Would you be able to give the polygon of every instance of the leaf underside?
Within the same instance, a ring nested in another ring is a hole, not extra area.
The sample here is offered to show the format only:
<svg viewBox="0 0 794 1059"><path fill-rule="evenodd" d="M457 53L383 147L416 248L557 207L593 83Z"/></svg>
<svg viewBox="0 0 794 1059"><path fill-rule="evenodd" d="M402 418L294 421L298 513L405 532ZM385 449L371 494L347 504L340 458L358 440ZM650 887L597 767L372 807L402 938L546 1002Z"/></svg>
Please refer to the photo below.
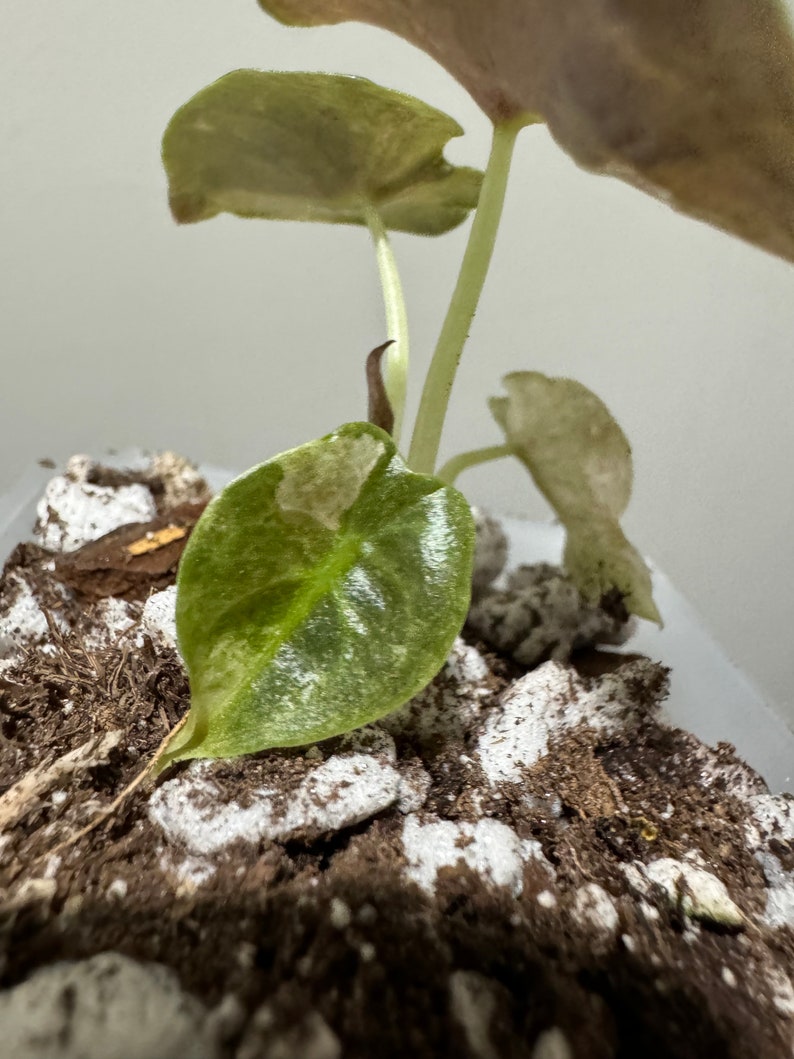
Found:
<svg viewBox="0 0 794 1059"><path fill-rule="evenodd" d="M527 112L542 115L559 144L583 167L620 177L689 214L794 261L794 44L785 5L778 0L454 0L258 0L262 9L295 26L359 20L393 31L432 55L456 77L495 122Z"/></svg>
<svg viewBox="0 0 794 1059"><path fill-rule="evenodd" d="M187 725L166 751L159 769L178 760L197 757L229 757L277 746L303 745L348 731L386 715L424 687L440 669L465 618L469 600L474 540L473 518L462 494L435 479L408 471L387 434L369 423L347 424L327 437L282 454L231 483L208 507L190 539L179 568L177 614L178 639L191 681L191 710Z"/></svg>
<svg viewBox="0 0 794 1059"><path fill-rule="evenodd" d="M325 74L238 70L226 75L197 94L175 113L163 138L163 160L169 180L169 201L174 218L181 223L197 222L225 212L244 217L366 225L368 208L376 208L387 228L427 235L441 234L460 224L477 204L482 175L478 170L453 166L444 159L443 150L448 141L463 132L452 118L412 97L380 87L365 79Z"/></svg>
<svg viewBox="0 0 794 1059"><path fill-rule="evenodd" d="M619 522L630 498L633 474L630 446L624 434L601 400L581 384L571 379L551 378L536 372L517 372L504 377L508 397L492 398L489 405L515 455L525 464L538 487L554 509L567 531L564 565L584 596L594 603L617 588L629 612L660 623L660 616L653 600L650 572L641 556L624 535Z"/></svg>

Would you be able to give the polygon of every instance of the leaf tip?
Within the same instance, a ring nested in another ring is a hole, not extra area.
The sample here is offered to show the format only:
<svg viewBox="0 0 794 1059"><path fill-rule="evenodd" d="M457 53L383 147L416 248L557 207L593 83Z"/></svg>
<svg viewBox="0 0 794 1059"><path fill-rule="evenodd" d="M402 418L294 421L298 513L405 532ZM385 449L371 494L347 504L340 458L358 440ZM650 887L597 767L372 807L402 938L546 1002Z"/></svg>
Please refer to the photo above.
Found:
<svg viewBox="0 0 794 1059"><path fill-rule="evenodd" d="M624 602L628 612L638 618L656 624L660 629L665 626L653 596L652 574L647 564L627 540L628 549L634 554L635 563L631 564L627 572L629 577L624 594ZM633 573L630 567L634 566Z"/></svg>
<svg viewBox="0 0 794 1059"><path fill-rule="evenodd" d="M177 224L194 223L213 215L206 208L205 199L200 195L184 192L172 192L169 196L169 207L173 218Z"/></svg>
<svg viewBox="0 0 794 1059"><path fill-rule="evenodd" d="M383 376L383 357L389 347L394 344L394 340L389 340L371 351L367 358L365 371L368 391L368 421L383 430L389 435L393 435L394 430L395 416L386 388Z"/></svg>

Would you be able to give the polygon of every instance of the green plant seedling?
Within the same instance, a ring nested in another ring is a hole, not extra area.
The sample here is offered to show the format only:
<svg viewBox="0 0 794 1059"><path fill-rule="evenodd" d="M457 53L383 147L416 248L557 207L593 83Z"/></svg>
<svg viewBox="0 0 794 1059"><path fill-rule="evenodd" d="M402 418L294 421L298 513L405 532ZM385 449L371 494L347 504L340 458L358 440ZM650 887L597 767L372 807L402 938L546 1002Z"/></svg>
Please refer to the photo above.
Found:
<svg viewBox="0 0 794 1059"><path fill-rule="evenodd" d="M469 602L474 533L470 509L458 490L407 469L388 434L374 426L358 422L279 456L239 478L212 501L196 529L181 566L177 616L181 648L191 676L192 704L189 720L162 763L182 757L233 756L271 746L299 745L352 730L401 705L433 678L464 620Z"/></svg>
<svg viewBox="0 0 794 1059"><path fill-rule="evenodd" d="M226 75L195 96L176 113L163 138L163 161L169 177L169 202L177 222L196 222L225 211L243 217L368 225L375 245L386 298L387 322L394 344L386 359L385 388L395 416L394 435L399 439L405 402L408 367L408 329L399 276L386 233L387 228L424 235L438 235L459 225L476 205L483 174L471 168L451 166L443 157L444 145L463 131L453 119L412 97L384 89L364 79L330 75L239 70Z"/></svg>
<svg viewBox="0 0 794 1059"><path fill-rule="evenodd" d="M438 453L450 392L493 252L515 140L525 126L545 120L556 139L582 166L621 177L701 219L794 261L794 43L779 0L405 0L258 0L262 8L282 21L304 26L358 19L394 31L430 53L460 80L494 123L492 150L484 174L446 162L443 147L462 131L455 121L419 100L353 77L239 70L217 80L176 111L162 145L172 213L183 224L227 212L246 217L366 225L374 242L383 288L388 341L369 357L370 423L355 423L270 460L235 481L211 503L186 548L178 576L177 626L192 688L191 714L155 763L158 770L185 758L234 755L322 739L378 719L419 691L440 669L465 618L471 580L474 531L469 506L453 484L461 471L484 461L514 455L525 465L566 529L565 567L586 599L619 595L629 613L659 622L648 568L619 525L633 487L629 442L600 399L579 383L524 370L505 378L506 395L489 404L505 440L438 465ZM460 273L429 368L410 442L402 442L408 369L408 317L388 230L436 237L462 223L475 210Z"/></svg>

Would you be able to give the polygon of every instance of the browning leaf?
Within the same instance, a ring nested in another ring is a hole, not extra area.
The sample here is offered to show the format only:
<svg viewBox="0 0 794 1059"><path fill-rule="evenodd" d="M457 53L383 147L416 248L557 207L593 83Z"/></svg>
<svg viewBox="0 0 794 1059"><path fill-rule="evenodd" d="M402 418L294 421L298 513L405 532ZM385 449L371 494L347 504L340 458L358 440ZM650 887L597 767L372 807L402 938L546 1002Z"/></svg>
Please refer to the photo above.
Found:
<svg viewBox="0 0 794 1059"><path fill-rule="evenodd" d="M782 0L259 0L260 6L283 21L305 26L357 19L393 31L428 52L447 68L495 121L528 112L542 115L561 146L583 167L620 177L687 213L794 261L794 42Z"/></svg>

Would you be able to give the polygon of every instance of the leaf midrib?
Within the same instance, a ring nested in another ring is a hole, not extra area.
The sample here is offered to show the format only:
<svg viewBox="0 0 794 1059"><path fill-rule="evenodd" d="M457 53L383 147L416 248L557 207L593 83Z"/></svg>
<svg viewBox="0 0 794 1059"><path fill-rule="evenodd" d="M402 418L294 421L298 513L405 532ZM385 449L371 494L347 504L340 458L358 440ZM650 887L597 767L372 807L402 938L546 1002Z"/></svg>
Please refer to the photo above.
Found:
<svg viewBox="0 0 794 1059"><path fill-rule="evenodd" d="M288 641L315 610L320 600L331 593L334 586L353 568L360 556L362 541L357 535L349 535L335 544L326 557L314 570L313 574L306 583L306 588L296 593L294 602L290 605L280 623L274 627L261 651L256 652L254 661L246 669L245 679L231 697L221 715L235 708L240 696L247 693L261 672L270 667L282 646Z"/></svg>

